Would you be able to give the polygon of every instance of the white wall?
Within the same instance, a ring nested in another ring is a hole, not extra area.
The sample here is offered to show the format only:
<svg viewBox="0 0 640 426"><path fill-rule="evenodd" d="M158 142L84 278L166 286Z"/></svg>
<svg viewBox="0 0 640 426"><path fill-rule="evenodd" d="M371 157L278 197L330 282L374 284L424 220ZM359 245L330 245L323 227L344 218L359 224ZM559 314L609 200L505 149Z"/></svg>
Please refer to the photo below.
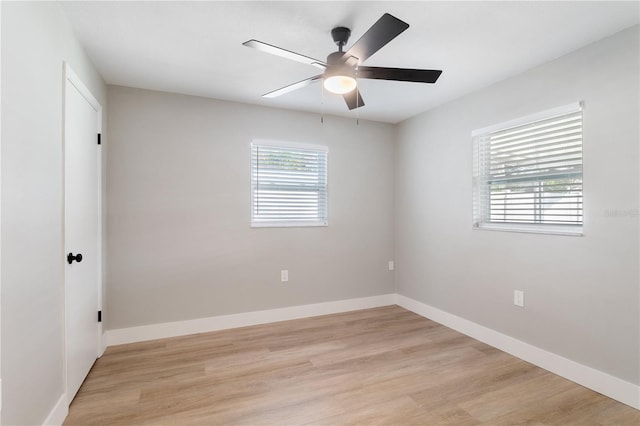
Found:
<svg viewBox="0 0 640 426"><path fill-rule="evenodd" d="M639 33L637 26L568 55L399 124L396 154L396 283L399 293L633 383L640 383L639 346L640 326L639 303L639 219L638 215L639 183ZM580 100L584 100L584 237L573 237L472 230L471 137L472 130ZM525 290L525 309L512 304L514 289Z"/></svg>
<svg viewBox="0 0 640 426"><path fill-rule="evenodd" d="M187 96L110 86L108 90L110 144L108 154L107 211L107 328L112 329L393 293L393 273L386 269L393 254L393 129L392 125L327 116L323 125L318 114L300 113ZM253 138L292 141L327 145L329 149L329 226L306 228L250 228L250 143ZM289 269L289 283L280 283L280 269Z"/></svg>
<svg viewBox="0 0 640 426"><path fill-rule="evenodd" d="M64 392L63 359L63 301L64 294L63 271L64 263L63 240L63 176L62 125L63 61L67 61L105 107L106 87L77 42L58 3L2 2L2 82L1 220L2 232L1 290L2 362L2 423L6 425L41 424Z"/></svg>

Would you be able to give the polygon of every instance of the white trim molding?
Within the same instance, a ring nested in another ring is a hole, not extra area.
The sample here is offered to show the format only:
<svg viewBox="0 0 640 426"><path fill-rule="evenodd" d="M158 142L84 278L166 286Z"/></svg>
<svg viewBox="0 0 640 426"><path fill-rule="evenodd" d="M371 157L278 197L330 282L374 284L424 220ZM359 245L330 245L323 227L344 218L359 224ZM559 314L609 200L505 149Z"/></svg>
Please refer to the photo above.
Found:
<svg viewBox="0 0 640 426"><path fill-rule="evenodd" d="M69 406L66 393L63 393L58 400L43 423L43 426L58 426L62 425L68 414L68 408Z"/></svg>
<svg viewBox="0 0 640 426"><path fill-rule="evenodd" d="M358 310L392 305L396 304L396 295L391 293L383 295L287 307L283 308L226 315L197 319L109 330L105 332L106 345L109 346L193 334L283 321Z"/></svg>
<svg viewBox="0 0 640 426"><path fill-rule="evenodd" d="M407 297L397 294L397 304L406 309L510 354L576 383L637 409L640 409L640 386L634 384L537 347L471 321Z"/></svg>
<svg viewBox="0 0 640 426"><path fill-rule="evenodd" d="M517 357L574 382L637 409L640 409L640 386L634 384L550 352L463 318L399 294L383 295L258 311L181 321L110 330L105 331L104 340L108 346L242 327L351 311L392 305L396 304L406 309Z"/></svg>
<svg viewBox="0 0 640 426"><path fill-rule="evenodd" d="M578 111L583 109L584 105L583 101L570 103L570 104L552 108L547 110L520 117L500 123L495 124L478 129L472 131L471 137L473 137L493 132L497 130L504 130L524 124L531 123L556 116Z"/></svg>

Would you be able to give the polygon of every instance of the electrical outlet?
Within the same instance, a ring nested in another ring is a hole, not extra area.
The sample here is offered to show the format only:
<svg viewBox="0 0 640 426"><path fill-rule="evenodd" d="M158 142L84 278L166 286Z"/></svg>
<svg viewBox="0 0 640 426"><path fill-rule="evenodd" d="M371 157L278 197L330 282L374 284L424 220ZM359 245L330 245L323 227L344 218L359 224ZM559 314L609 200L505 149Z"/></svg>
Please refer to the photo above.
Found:
<svg viewBox="0 0 640 426"><path fill-rule="evenodd" d="M521 307L524 307L524 292L519 290L514 290L514 305Z"/></svg>
<svg viewBox="0 0 640 426"><path fill-rule="evenodd" d="M392 260L388 262L388 270L390 271L394 271L394 261Z"/></svg>
<svg viewBox="0 0 640 426"><path fill-rule="evenodd" d="M281 282L288 282L289 278L288 274L288 270L281 270Z"/></svg>

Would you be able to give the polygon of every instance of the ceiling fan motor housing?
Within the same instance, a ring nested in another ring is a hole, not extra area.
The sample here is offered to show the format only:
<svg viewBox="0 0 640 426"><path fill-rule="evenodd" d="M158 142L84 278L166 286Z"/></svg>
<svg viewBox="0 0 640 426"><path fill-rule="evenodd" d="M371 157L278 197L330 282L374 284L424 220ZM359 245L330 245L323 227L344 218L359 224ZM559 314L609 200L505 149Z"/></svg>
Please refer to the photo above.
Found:
<svg viewBox="0 0 640 426"><path fill-rule="evenodd" d="M350 76L355 78L355 69L347 64L345 62L343 58L344 54L343 52L334 52L327 56L326 62L328 66L323 75L324 79L325 78L336 75Z"/></svg>
<svg viewBox="0 0 640 426"><path fill-rule="evenodd" d="M332 53L327 56L326 62L329 67L344 63L344 60L342 60L344 53L342 52L337 51Z"/></svg>

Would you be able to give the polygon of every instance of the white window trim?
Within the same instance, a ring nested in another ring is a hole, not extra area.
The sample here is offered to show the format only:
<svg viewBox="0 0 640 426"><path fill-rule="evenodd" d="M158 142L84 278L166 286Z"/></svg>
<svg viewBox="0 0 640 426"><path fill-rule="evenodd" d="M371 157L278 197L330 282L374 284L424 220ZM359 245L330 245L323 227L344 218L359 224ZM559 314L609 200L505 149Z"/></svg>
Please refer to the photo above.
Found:
<svg viewBox="0 0 640 426"><path fill-rule="evenodd" d="M329 153L329 149L326 145L321 145L308 143L294 142L277 140L261 139L253 139L251 144L279 147L291 148L308 149L322 151Z"/></svg>
<svg viewBox="0 0 640 426"><path fill-rule="evenodd" d="M279 228L302 227L328 227L328 220L324 221L310 222L299 222L295 221L283 222L253 222L252 220L251 227L254 228Z"/></svg>
<svg viewBox="0 0 640 426"><path fill-rule="evenodd" d="M255 222L253 219L253 191L251 179L251 175L249 183L250 189L250 204L249 206L250 228L281 228L304 227L327 227L329 220L329 211L328 207L329 197L329 174L327 168L326 183L327 186L325 191L326 197L327 208L324 221L284 221L262 222ZM305 149L321 151L327 153L327 167L328 161L329 148L325 145L277 140L263 139L253 139L249 145L250 153L253 145L290 148ZM250 154L250 170L251 171L253 166Z"/></svg>
<svg viewBox="0 0 640 426"><path fill-rule="evenodd" d="M546 224L518 224L486 223L481 224L473 224L473 230L490 231L496 231L539 234L560 235L571 236L583 236L583 226L570 226Z"/></svg>
<svg viewBox="0 0 640 426"><path fill-rule="evenodd" d="M580 101L547 110L511 120L474 130L471 134L472 138L478 136L500 130L507 130L510 128L537 121L553 117L554 116L566 114L573 112L579 109L584 109L583 101Z"/></svg>
<svg viewBox="0 0 640 426"><path fill-rule="evenodd" d="M493 231L525 233L572 236L584 237L584 208L583 211L583 223L579 225L527 224L487 223L472 223L472 230ZM474 130L471 132L472 142L476 137L496 131L506 130L526 124L550 118L554 116L568 114L577 110L584 110L584 101L579 101L568 104L500 123ZM472 192L475 198L474 188L472 186ZM473 209L473 199L472 201L472 211ZM583 145L584 143L584 134L583 136Z"/></svg>

